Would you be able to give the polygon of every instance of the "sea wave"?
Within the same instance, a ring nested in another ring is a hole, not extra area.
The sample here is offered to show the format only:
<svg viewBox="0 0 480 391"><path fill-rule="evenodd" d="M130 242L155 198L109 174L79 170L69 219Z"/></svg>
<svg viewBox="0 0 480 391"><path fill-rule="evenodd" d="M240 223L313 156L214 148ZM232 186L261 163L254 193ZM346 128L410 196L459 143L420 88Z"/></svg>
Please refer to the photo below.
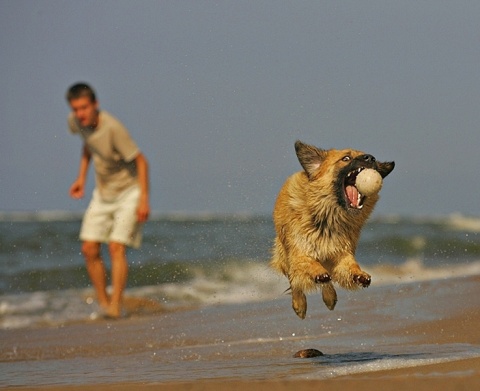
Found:
<svg viewBox="0 0 480 391"><path fill-rule="evenodd" d="M410 258L400 265L386 264L378 265L367 271L372 275L374 284L383 285L400 284L404 283L417 282L446 279L451 278L480 275L480 261L471 262L454 265L448 265L428 267L424 264L423 260L418 258Z"/></svg>
<svg viewBox="0 0 480 391"><path fill-rule="evenodd" d="M378 223L397 224L401 223L428 224L443 225L450 228L475 232L480 232L480 216L470 215L466 215L459 213L453 213L445 215L402 215L390 214L378 215L370 220L370 223ZM254 213L246 211L242 212L220 213L209 211L190 212L188 211L178 211L166 212L152 211L150 218L151 221L167 220L168 221L201 221L224 220L231 220L244 221L258 218L267 219L271 218L270 213ZM78 220L83 217L83 211L60 210L38 210L34 211L0 211L0 222L19 221L23 221L27 222L32 221L65 221Z"/></svg>
<svg viewBox="0 0 480 391"><path fill-rule="evenodd" d="M259 214L246 211L242 212L221 213L209 211L190 212L184 211L161 212L157 211L153 211L150 216L149 221L159 221L163 220L168 221L185 222L191 221L204 222L220 220L233 220L242 221L266 217L270 218L270 214ZM67 221L81 220L85 211L55 210L38 210L36 211L0 211L0 222L44 222Z"/></svg>
<svg viewBox="0 0 480 391"><path fill-rule="evenodd" d="M140 251L129 252L129 277L126 295L138 304L151 299L153 311L216 305L270 300L283 296L289 282L268 266L274 235L274 227L270 216L201 214L196 216L176 213L169 215L155 216L145 228L143 245ZM70 212L0 213L0 328L31 327L42 324L61 324L66 322L89 321L100 315L96 307L92 289L85 289L89 281L79 249L78 234L81 215ZM461 215L452 215L441 218L421 217L380 216L369 222L362 233L356 255L361 267L372 275L372 290L375 286L402 284L480 274L480 219Z"/></svg>
<svg viewBox="0 0 480 391"><path fill-rule="evenodd" d="M412 224L420 226L425 225L431 225L445 228L446 229L452 229L469 232L480 233L480 216L466 215L459 213L450 213L452 214L434 216L430 215L417 215L413 216L391 215L380 215L371 220L370 223L383 223L392 225L405 224Z"/></svg>
<svg viewBox="0 0 480 391"><path fill-rule="evenodd" d="M78 220L82 218L83 212L68 211L62 210L42 210L40 211L0 211L0 222L42 222L65 221L69 221Z"/></svg>
<svg viewBox="0 0 480 391"><path fill-rule="evenodd" d="M288 286L287 280L270 269L267 263L251 262L231 262L218 269L192 268L189 278L184 278L176 282L165 282L154 285L147 285L134 287L126 289L126 298L138 306L132 310L134 316L196 307L265 301L283 297ZM32 327L47 325L58 325L71 322L85 322L97 320L101 313L93 298L93 291L89 288L63 290L39 291L29 293L9 294L0 296L0 328L5 329ZM480 261L453 266L437 267L427 267L420 260L410 259L401 265L387 265L375 266L368 270L373 280L372 287L400 284L417 283L429 280L439 280L462 276L480 275ZM145 308L145 300L156 305Z"/></svg>

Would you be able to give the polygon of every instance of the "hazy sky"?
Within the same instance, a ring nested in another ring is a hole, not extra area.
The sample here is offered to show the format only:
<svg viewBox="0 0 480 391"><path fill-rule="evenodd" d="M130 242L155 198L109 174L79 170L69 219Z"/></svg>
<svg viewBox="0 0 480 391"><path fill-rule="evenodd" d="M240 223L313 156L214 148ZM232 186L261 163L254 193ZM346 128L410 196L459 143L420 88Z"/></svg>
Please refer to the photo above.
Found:
<svg viewBox="0 0 480 391"><path fill-rule="evenodd" d="M377 214L442 215L457 212L478 216L480 153L480 1L355 1L263 1L259 0L243 1L44 1L0 0L0 164L0 211L83 210L90 196L81 201L70 200L67 189L77 176L81 139L67 132L66 119L69 109L63 97L68 86L78 81L87 81L96 88L101 106L123 121L149 160L151 168L151 205L155 211L271 212L277 192L287 176L300 169L292 146L297 138L324 148L358 148L374 155L380 160L396 160L396 168L385 182ZM93 186L93 174L90 170L89 193Z"/></svg>

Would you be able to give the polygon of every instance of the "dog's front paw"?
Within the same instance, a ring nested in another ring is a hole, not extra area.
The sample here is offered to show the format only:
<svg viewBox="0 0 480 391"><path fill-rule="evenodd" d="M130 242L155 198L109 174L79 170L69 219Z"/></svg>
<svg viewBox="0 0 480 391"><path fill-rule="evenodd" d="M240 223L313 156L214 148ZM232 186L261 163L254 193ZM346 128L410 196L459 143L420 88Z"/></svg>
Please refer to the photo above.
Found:
<svg viewBox="0 0 480 391"><path fill-rule="evenodd" d="M327 283L331 281L331 276L327 273L322 273L324 274L316 275L314 279L315 281L315 283L319 284L323 283Z"/></svg>
<svg viewBox="0 0 480 391"><path fill-rule="evenodd" d="M366 273L362 273L364 274L357 274L353 276L353 281L358 285L364 288L368 287L371 283L371 276Z"/></svg>

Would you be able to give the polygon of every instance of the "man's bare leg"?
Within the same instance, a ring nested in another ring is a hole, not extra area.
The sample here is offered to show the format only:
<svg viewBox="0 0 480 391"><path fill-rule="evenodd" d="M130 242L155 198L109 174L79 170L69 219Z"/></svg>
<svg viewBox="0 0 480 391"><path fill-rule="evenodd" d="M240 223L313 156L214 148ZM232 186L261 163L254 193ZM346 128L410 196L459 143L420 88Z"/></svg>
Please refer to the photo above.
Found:
<svg viewBox="0 0 480 391"><path fill-rule="evenodd" d="M85 259L87 272L94 287L99 305L105 309L109 308L110 301L106 289L106 271L100 253L100 243L86 241L82 243L82 252Z"/></svg>
<svg viewBox="0 0 480 391"><path fill-rule="evenodd" d="M126 246L123 244L115 242L111 242L109 246L112 268L112 285L113 291L112 293L109 307L107 311L108 315L112 317L120 317L121 313L121 306L124 290L127 282L128 272L128 265L126 255Z"/></svg>

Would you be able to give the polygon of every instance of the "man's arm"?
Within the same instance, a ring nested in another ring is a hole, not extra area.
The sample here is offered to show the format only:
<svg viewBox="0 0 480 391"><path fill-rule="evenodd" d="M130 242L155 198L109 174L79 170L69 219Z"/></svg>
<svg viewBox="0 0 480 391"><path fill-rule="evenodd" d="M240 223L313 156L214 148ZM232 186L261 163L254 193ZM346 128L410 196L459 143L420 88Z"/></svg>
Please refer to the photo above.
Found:
<svg viewBox="0 0 480 391"><path fill-rule="evenodd" d="M91 158L91 154L85 144L83 148L79 166L79 172L77 178L71 186L69 192L71 197L77 199L81 199L84 195L85 185L87 177L88 170Z"/></svg>
<svg viewBox="0 0 480 391"><path fill-rule="evenodd" d="M149 200L149 177L148 162L145 156L140 152L135 159L137 170L138 180L141 192L137 212L138 222L144 222L148 219L150 211Z"/></svg>

